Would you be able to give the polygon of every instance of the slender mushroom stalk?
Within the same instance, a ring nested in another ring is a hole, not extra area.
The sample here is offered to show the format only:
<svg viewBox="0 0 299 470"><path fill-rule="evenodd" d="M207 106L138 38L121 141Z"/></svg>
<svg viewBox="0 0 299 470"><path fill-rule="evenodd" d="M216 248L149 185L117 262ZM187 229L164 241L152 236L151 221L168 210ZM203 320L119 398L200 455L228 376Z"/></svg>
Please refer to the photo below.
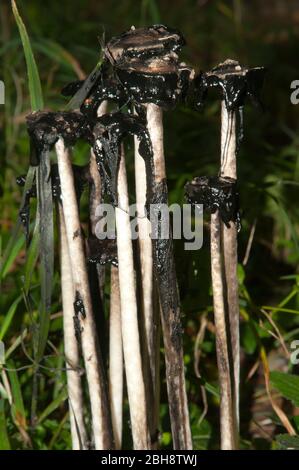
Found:
<svg viewBox="0 0 299 470"><path fill-rule="evenodd" d="M123 411L123 355L121 331L121 320L120 299L118 270L115 266L111 266L110 299L109 330L109 393L112 423L114 440L116 449L121 449L122 439ZM90 214L92 235L96 236L96 226L99 231L99 225L97 221L96 211L98 206L102 200L102 183L101 178L93 149L91 149L89 168L92 184L90 198ZM97 265L101 296L103 299L103 294L105 279L105 266ZM105 99L98 107L97 112L98 117L103 116L107 111L108 103Z"/></svg>
<svg viewBox="0 0 299 470"><path fill-rule="evenodd" d="M228 189L227 195L228 203L225 207L219 197L211 203L212 211L217 213L212 215L211 226L211 252L216 335L219 339L217 347L217 354L221 393L221 426L221 442L222 448L235 448L238 444L239 410L240 358L239 329L239 303L237 269L238 264L237 241L237 236L239 221L237 202L237 193L235 188L237 179L237 163L236 159L238 146L242 132L242 127L237 131L237 117L239 111L242 126L242 116L244 101L247 95L255 102L259 104L259 92L262 86L265 72L263 68L256 68L249 70L240 66L238 62L231 60L227 60L210 71L203 74L195 81L198 94L198 105L201 105L209 88L214 87L220 88L222 92L221 115L221 155L219 180L214 188L214 199L217 191L221 190L221 181ZM222 251L222 261L219 257L219 246ZM223 300L215 303L222 294ZM213 258L219 258L218 263ZM219 326L217 332L217 322Z"/></svg>
<svg viewBox="0 0 299 470"><path fill-rule="evenodd" d="M97 343L96 330L93 316L86 264L84 253L84 246L81 229L72 168L68 150L65 146L63 139L60 137L55 145L57 156L61 188L61 192L67 239L69 250L75 294L74 308L75 312L74 320L76 335L81 338L82 347L90 398L92 418L92 424L95 447L97 450L113 448L113 441L105 379L103 366Z"/></svg>
<svg viewBox="0 0 299 470"><path fill-rule="evenodd" d="M229 350L227 328L227 323L225 315L224 290L222 268L221 223L218 209L211 217L210 231L211 243L211 267L215 328L216 326L216 345L220 390L220 418L221 450L232 450L236 449L236 435L233 400L233 391L230 373L231 368L229 354Z"/></svg>
<svg viewBox="0 0 299 470"><path fill-rule="evenodd" d="M206 210L211 211L211 222L210 226L211 238L211 266L214 312L216 336L216 347L220 389L220 417L221 439L221 449L226 450L231 450L236 449L238 440L237 435L237 429L235 409L233 365L230 340L230 326L227 318L226 305L226 286L224 274L223 255L222 225L229 226L235 220L236 214L236 183L234 179L226 177L195 177L192 182L186 184L185 189L188 197L188 201L195 205L202 204Z"/></svg>
<svg viewBox="0 0 299 470"><path fill-rule="evenodd" d="M145 389L143 376L138 323L135 278L129 209L129 203L126 172L123 146L121 146L121 155L119 166L117 181L118 205L115 209L115 215L117 234L118 266L121 307L121 315L122 335L126 376L127 386L129 402L134 449L139 450L150 448L147 424L147 414L145 394Z"/></svg>
<svg viewBox="0 0 299 470"><path fill-rule="evenodd" d="M74 313L74 301L75 295L73 283L70 259L66 234L66 229L61 204L58 204L59 216L60 242L61 268L61 286L63 311L64 346L66 359L68 395L70 419L72 443L73 450L87 450L87 437L84 420L84 412L83 395L80 370L80 361L78 343L75 336L73 319Z"/></svg>
<svg viewBox="0 0 299 470"><path fill-rule="evenodd" d="M179 303L179 298L171 237L167 240L157 239L153 241L157 282L161 306L163 338L165 351L166 375L171 423L174 449L192 449L192 443L185 383L182 337L181 317ZM167 203L167 192L163 137L162 109L154 104L147 104L147 125L153 148L155 204Z"/></svg>
<svg viewBox="0 0 299 470"><path fill-rule="evenodd" d="M162 108L173 107L186 88L191 72L184 64L179 64L177 52L185 42L182 36L176 31L168 29L160 24L148 28L140 29L133 28L119 37L112 39L106 46L105 53L113 65L118 78L137 107L137 112L143 114L145 106L147 125L153 149L153 174L147 177L148 184L149 203L154 204L161 208L161 204L168 203L163 141ZM161 238L153 241L153 257L155 273L160 301L165 352L166 372L171 423L174 449L192 449L192 443L185 385L181 323L178 291L171 238L165 240Z"/></svg>
<svg viewBox="0 0 299 470"><path fill-rule="evenodd" d="M124 148L121 142L124 134L135 134L141 126L137 124L132 116L117 112L101 116L93 130L95 140L94 145L95 154L102 173L105 177L105 190L115 207L115 219L117 234L117 256L120 294L122 339L127 388L130 411L132 433L134 449L139 450L150 448L147 418L147 411L145 389L143 374L138 320L137 301L132 239L126 171L125 163Z"/></svg>
<svg viewBox="0 0 299 470"><path fill-rule="evenodd" d="M109 382L110 400L112 423L115 443L115 447L117 450L121 449L122 441L123 413L123 354L122 339L121 316L120 293L119 288L118 269L111 265L111 284L110 305L109 328Z"/></svg>
<svg viewBox="0 0 299 470"><path fill-rule="evenodd" d="M233 359L234 379L234 397L236 424L239 428L239 395L240 373L240 352L239 321L239 299L237 269L238 263L238 255L237 238L238 230L237 223L231 223L229 227L222 222L223 256L226 284L226 298L229 316L230 330L231 351ZM222 99L221 108L221 155L220 176L227 177L237 180L237 164L236 160L237 150L236 121L236 111L227 109L225 101Z"/></svg>
<svg viewBox="0 0 299 470"><path fill-rule="evenodd" d="M140 261L141 287L141 298L143 319L145 340L143 343L143 358L148 407L150 407L150 412L148 416L152 448L157 448L157 434L159 415L159 356L160 352L159 343L159 311L154 304L154 289L153 264L152 241L150 235L151 231L150 222L145 214L147 186L146 166L143 158L139 153L138 149L139 143L138 139L135 135L134 139L135 145L135 177L136 199L138 222L138 241Z"/></svg>
<svg viewBox="0 0 299 470"><path fill-rule="evenodd" d="M231 178L237 181L237 159L238 145L244 129L237 130L237 118L239 112L242 120L243 107L245 98L248 95L254 103L260 104L259 93L263 83L265 70L261 67L250 69L241 67L238 62L231 60L227 60L213 71L218 75L218 79L221 80L223 89L223 98L221 104L221 151L220 176ZM222 222L223 252L226 283L226 298L228 309L230 328L230 332L231 350L233 358L234 378L234 392L235 414L238 428L239 427L240 363L239 313L239 302L237 268L238 264L238 255L237 238L239 221L235 220L228 226ZM238 126L243 126L241 121Z"/></svg>

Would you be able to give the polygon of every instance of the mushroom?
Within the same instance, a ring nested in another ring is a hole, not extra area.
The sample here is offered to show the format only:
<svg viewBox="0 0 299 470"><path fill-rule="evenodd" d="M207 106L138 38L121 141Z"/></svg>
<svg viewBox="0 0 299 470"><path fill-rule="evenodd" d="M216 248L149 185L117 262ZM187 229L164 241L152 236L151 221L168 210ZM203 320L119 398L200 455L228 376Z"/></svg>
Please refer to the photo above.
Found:
<svg viewBox="0 0 299 470"><path fill-rule="evenodd" d="M211 255L215 321L216 325L217 356L221 391L221 449L235 449L238 444L239 410L240 356L239 333L239 305L237 267L238 263L237 244L237 232L241 228L237 210L228 225L219 207L211 216ZM236 159L238 148L242 135L242 114L245 97L249 97L255 103L260 104L260 90L263 83L265 70L261 67L249 69L240 66L238 62L228 59L210 71L199 75L194 81L195 87L196 103L198 107L202 106L209 88L213 87L220 88L222 93L221 112L221 158L220 162L219 181L231 179L231 188L235 185L237 178L237 163ZM231 203L231 208L237 204L235 191L234 199ZM237 122L238 114L240 118L240 128L238 133ZM222 272L224 272L225 279L223 279ZM229 320L227 325L226 314ZM223 259L219 254L223 253Z"/></svg>
<svg viewBox="0 0 299 470"><path fill-rule="evenodd" d="M122 439L123 417L123 352L122 339L121 316L120 293L118 269L118 261L116 267L115 258L109 260L111 262L110 275L110 301L109 324L109 369L108 373L109 391L112 424L115 447L117 450L121 449ZM96 213L97 206L102 202L102 183L100 174L93 149L91 149L90 162L90 175L92 180L92 184L90 196L90 215L92 234L95 235L97 218ZM97 112L97 117L100 117L107 112L108 104L108 100L104 100L105 96L112 98L111 82L106 86L109 91L105 94L103 85L102 89L96 88L93 96L87 100L88 106L94 108L98 105ZM98 264L97 269L98 273L101 298L103 305L105 278L105 266Z"/></svg>
<svg viewBox="0 0 299 470"><path fill-rule="evenodd" d="M117 233L117 248L119 285L121 312L121 318L122 340L131 422L134 450L150 449L150 444L148 432L147 412L145 386L143 377L141 352L137 310L137 297L136 293L133 251L129 210L129 204L124 149L121 140L126 133L133 135L141 131L142 127L134 118L119 112L103 115L99 118L93 132L95 141L94 148L95 155L102 174L105 175L105 191L110 197L115 207L115 217Z"/></svg>
<svg viewBox="0 0 299 470"><path fill-rule="evenodd" d="M221 226L223 221L224 227L228 228L239 219L237 201L236 182L234 179L226 177L196 177L191 182L186 184L185 187L188 201L195 205L203 204L205 210L211 211L210 238L211 262L211 269L213 296L214 313L216 336L216 346L220 388L220 416L221 438L221 449L226 450L231 450L237 448L237 430L235 408L234 382L231 377L231 372L233 368L230 346L230 337L227 332L225 285L222 273L223 272Z"/></svg>
<svg viewBox="0 0 299 470"><path fill-rule="evenodd" d="M162 120L163 108L169 108L174 107L178 99L185 93L192 71L183 64L179 64L177 53L184 43L184 39L179 32L161 25L155 25L148 28L132 29L118 37L112 39L106 46L105 53L113 65L115 74L134 104L138 113L145 115L153 152L151 175L147 174L147 187L144 187L144 194L139 193L139 200L145 199L145 194L152 193L148 203L155 204L159 208L164 203L168 203L163 140L163 125ZM174 449L192 449L192 444L185 384L182 341L181 317L173 253L172 241L171 236L168 240L162 239L153 239L153 262L160 302L166 367L166 376L168 391L170 415ZM150 362L154 364L155 352L151 351L151 346L155 341L153 337L153 329L148 327L152 322L152 309L148 309L147 313L150 317L144 322L148 328L146 335L148 351L148 356L152 358ZM150 254L147 246L147 252L143 251L141 255L144 264L149 261ZM144 179L144 167L140 178Z"/></svg>
<svg viewBox="0 0 299 470"><path fill-rule="evenodd" d="M71 264L75 293L74 307L75 313L74 317L76 332L80 336L88 384L91 407L94 440L96 449L100 450L113 448L113 442L110 417L109 413L107 392L105 386L105 375L101 356L100 356L93 315L91 297L88 280L86 261L84 255L84 246L79 217L78 209L70 160L69 152L65 145L64 140L60 137L55 145L57 156L59 173L61 185L62 204Z"/></svg>
<svg viewBox="0 0 299 470"><path fill-rule="evenodd" d="M80 362L79 346L75 334L73 317L74 315L74 309L73 300L75 296L72 277L68 246L66 236L66 231L62 209L61 200L60 182L57 165L52 163L51 170L52 198L57 201L57 209L59 222L60 244L61 281L62 289L63 319L64 343L64 349L66 360L66 366L70 422L73 450L87 449L87 435L84 422L84 415L83 396L81 378L82 373ZM73 171L75 179L75 187L77 199L79 200L84 186L84 176L85 168L79 167L73 165ZM21 216L29 213L29 209L30 199L37 197L36 184L34 181L30 190L25 191L25 203L21 212ZM26 186L26 176L22 175L17 178L17 184L20 186ZM25 231L27 225L26 220Z"/></svg>
<svg viewBox="0 0 299 470"><path fill-rule="evenodd" d="M96 449L113 449L112 429L109 411L105 377L102 360L97 343L96 331L94 323L85 257L83 235L81 230L76 188L74 182L74 175L68 147L72 145L80 138L90 139L90 128L83 116L77 113L64 113L38 112L30 115L27 119L29 130L33 144L33 152L38 158L45 145L50 149L55 146L57 155L63 216L66 230L66 237L69 253L69 257L71 268L71 275L73 282L73 317L76 337L81 341L91 404L93 435ZM65 273L69 268L66 264L63 268L63 279L66 280ZM67 281L66 288L70 288L70 276ZM64 258L66 262L66 253L64 252Z"/></svg>

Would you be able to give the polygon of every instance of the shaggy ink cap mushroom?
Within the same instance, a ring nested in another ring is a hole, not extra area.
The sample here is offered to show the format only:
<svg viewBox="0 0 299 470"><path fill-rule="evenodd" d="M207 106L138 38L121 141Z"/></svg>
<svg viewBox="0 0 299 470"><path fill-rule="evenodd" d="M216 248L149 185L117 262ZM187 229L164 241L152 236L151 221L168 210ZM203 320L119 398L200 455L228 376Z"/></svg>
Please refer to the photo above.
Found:
<svg viewBox="0 0 299 470"><path fill-rule="evenodd" d="M185 40L179 31L162 25L154 25L147 28L139 28L137 29L133 27L128 31L110 40L105 49L105 55L110 60L113 65L119 65L123 62L129 61L136 58L144 60L149 59L152 57L163 57L167 54L175 53L179 51L184 44L185 46Z"/></svg>
<svg viewBox="0 0 299 470"><path fill-rule="evenodd" d="M26 117L28 131L30 138L30 164L33 166L38 166L40 161L40 157L42 153L51 149L60 137L63 138L67 146L73 146L78 139L84 139L90 141L92 136L91 131L91 125L82 114L74 112L56 112L43 111L32 113Z"/></svg>
<svg viewBox="0 0 299 470"><path fill-rule="evenodd" d="M244 105L246 97L249 97L254 104L261 105L260 94L264 81L265 71L265 67L257 67L250 69L240 66L239 62L229 59L221 63L208 72L203 72L194 78L194 83L195 103L196 107L201 107L205 100L209 88L215 87L221 89L227 110L232 111L239 107Z"/></svg>
<svg viewBox="0 0 299 470"><path fill-rule="evenodd" d="M190 77L193 71L183 63L179 63L177 54L185 43L183 36L176 30L160 25L155 25L148 28L132 29L113 39L107 45L105 51L106 56L113 65L116 76L128 93L129 97L137 104L153 103L164 108L174 107L179 98L183 99L188 88Z"/></svg>
<svg viewBox="0 0 299 470"><path fill-rule="evenodd" d="M230 222L234 222L237 223L238 232L240 229L240 223L237 184L235 179L227 177L210 177L205 176L201 177L195 177L191 182L187 182L185 186L185 193L188 203L195 205L202 204L204 209L211 213L215 213L218 209L221 218L227 227L230 227Z"/></svg>
<svg viewBox="0 0 299 470"><path fill-rule="evenodd" d="M103 192L108 195L115 206L117 205L117 174L120 157L120 145L123 138L127 135L136 136L139 142L139 153L144 158L147 170L147 174L150 175L152 170L150 167L152 160L152 148L150 138L144 122L140 116L121 113L122 112L114 112L116 113L106 114L98 118L96 124L93 129L94 139L94 146L93 148L100 174L104 176Z"/></svg>

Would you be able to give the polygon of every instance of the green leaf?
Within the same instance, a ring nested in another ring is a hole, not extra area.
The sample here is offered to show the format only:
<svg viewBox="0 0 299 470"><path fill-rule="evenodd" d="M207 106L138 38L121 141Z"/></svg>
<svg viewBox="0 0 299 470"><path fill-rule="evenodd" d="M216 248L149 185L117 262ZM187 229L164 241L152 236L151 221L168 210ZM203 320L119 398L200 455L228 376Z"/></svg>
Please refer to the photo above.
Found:
<svg viewBox="0 0 299 470"><path fill-rule="evenodd" d="M246 275L245 272L244 267L240 264L238 264L237 273L238 277L238 281L240 285L243 285L245 280Z"/></svg>
<svg viewBox="0 0 299 470"><path fill-rule="evenodd" d="M6 275L11 266L23 245L25 239L23 234L20 239L21 222L19 217L18 220L14 228L7 246L4 252L3 257L1 261L0 274L0 278L3 279ZM26 193L32 186L35 177L36 169L35 167L30 167L27 174L22 196L21 209L23 206L25 201Z"/></svg>
<svg viewBox="0 0 299 470"><path fill-rule="evenodd" d="M15 339L11 345L7 350L5 354L5 359L7 362L7 360L16 349L17 348L21 345L25 338L28 333L27 328L25 328L21 334Z"/></svg>
<svg viewBox="0 0 299 470"><path fill-rule="evenodd" d="M292 436L288 434L281 434L276 436L276 440L278 444L280 449L284 449L284 450L288 449L292 449L299 450L299 436Z"/></svg>
<svg viewBox="0 0 299 470"><path fill-rule="evenodd" d="M7 313L5 314L3 323L2 324L0 330L0 341L3 340L4 337L7 331L8 330L13 319L18 305L22 298L22 295L20 295L12 304L9 309Z"/></svg>
<svg viewBox="0 0 299 470"><path fill-rule="evenodd" d="M40 423L46 418L54 411L59 407L61 403L62 403L67 399L68 395L67 390L65 389L61 391L61 392L57 397L57 398L50 403L41 414L38 419L38 424L42 424Z"/></svg>
<svg viewBox="0 0 299 470"><path fill-rule="evenodd" d="M71 53L59 44L52 40L43 38L39 38L39 40L33 43L34 49L40 51L51 59L56 63L60 63L64 67L72 69L75 72L79 79L85 78L84 73L81 68L79 63Z"/></svg>
<svg viewBox="0 0 299 470"><path fill-rule="evenodd" d="M26 259L24 279L24 291L27 296L30 290L32 275L39 255L40 243L40 232L39 234L40 226L40 222L39 211L37 211L36 216L35 225L31 242L26 254Z"/></svg>
<svg viewBox="0 0 299 470"><path fill-rule="evenodd" d="M200 381L201 385L203 385L208 392L212 395L216 397L218 399L220 398L220 394L218 386L214 386L214 385L206 381L205 379L201 378Z"/></svg>
<svg viewBox="0 0 299 470"><path fill-rule="evenodd" d="M40 163L36 171L36 183L38 195L38 211L37 215L38 219L36 223L40 230L39 237L36 232L33 240L33 244L29 252L29 257L27 261L25 281L25 291L29 290L30 282L34 266L37 259L37 247L40 247L41 300L40 309L39 340L36 360L39 361L43 357L48 335L50 316L52 285L54 265L53 224L53 212L52 189L50 174L50 161L49 152L44 152L40 157ZM26 28L18 11L15 0L12 0L12 8L19 30L24 50L28 74L31 105L33 111L44 108L40 79L37 67Z"/></svg>
<svg viewBox="0 0 299 470"><path fill-rule="evenodd" d="M284 397L291 401L297 407L299 407L299 376L294 375L280 372L276 371L270 372L270 379L273 387L279 391L282 395Z"/></svg>
<svg viewBox="0 0 299 470"><path fill-rule="evenodd" d="M19 237L19 232L18 230L17 236L13 238L13 233L9 241L9 245L7 246L8 250L7 249L6 253L3 258L3 263L1 263L0 275L1 279L4 279L12 266L15 260L22 248L25 242L25 237L22 233Z"/></svg>
<svg viewBox="0 0 299 470"><path fill-rule="evenodd" d="M7 430L6 424L7 422L5 414L5 401L2 399L0 399L0 450L9 450L11 449L9 440Z"/></svg>
<svg viewBox="0 0 299 470"><path fill-rule="evenodd" d="M15 369L15 364L11 359L8 363L8 369L9 367L8 374L12 393L13 401L13 415L15 420L18 425L25 429L26 427L26 419L25 414L26 416L25 410L22 393L21 386L19 380L17 371Z"/></svg>
<svg viewBox="0 0 299 470"><path fill-rule="evenodd" d="M162 435L161 442L162 446L166 446L170 445L170 444L172 440L171 433L169 432L163 432Z"/></svg>
<svg viewBox="0 0 299 470"><path fill-rule="evenodd" d="M32 50L29 38L27 32L26 28L20 15L16 4L15 0L12 0L12 8L13 12L19 31L24 51L26 61L28 77L30 96L32 111L42 110L44 106L40 79L37 67Z"/></svg>
<svg viewBox="0 0 299 470"><path fill-rule="evenodd" d="M157 0L143 0L141 6L141 25L144 26L148 17L150 18L150 22L156 24L162 23L161 22L161 17L158 5L156 1Z"/></svg>
<svg viewBox="0 0 299 470"><path fill-rule="evenodd" d="M242 345L244 348L247 354L253 354L256 349L257 345L257 340L255 332L252 326L249 322L247 322L241 326L241 335Z"/></svg>

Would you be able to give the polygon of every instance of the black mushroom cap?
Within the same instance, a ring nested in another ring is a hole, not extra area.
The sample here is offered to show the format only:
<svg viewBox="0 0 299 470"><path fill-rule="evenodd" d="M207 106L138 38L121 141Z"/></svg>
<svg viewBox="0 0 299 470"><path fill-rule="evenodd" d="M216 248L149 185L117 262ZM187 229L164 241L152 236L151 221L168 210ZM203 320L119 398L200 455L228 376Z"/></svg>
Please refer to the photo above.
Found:
<svg viewBox="0 0 299 470"><path fill-rule="evenodd" d="M185 97L192 70L184 64L179 64L177 53L186 42L179 32L161 25L155 25L148 28L132 29L118 37L112 39L106 46L105 54L114 66L115 73L122 86L126 89L129 96L135 103L153 103L165 108L173 107L179 98Z"/></svg>
<svg viewBox="0 0 299 470"><path fill-rule="evenodd" d="M124 105L128 100L128 96L126 91L122 85L116 80L111 78L107 79L104 79L99 82L93 93L86 98L81 105L80 110L83 114L87 115L91 118L96 118L99 105L105 100L109 100L118 103L120 107Z"/></svg>
<svg viewBox="0 0 299 470"><path fill-rule="evenodd" d="M128 95L125 89L119 81L107 76L100 74L97 80L92 87L86 97L81 103L80 108L81 113L86 115L91 118L96 118L99 105L104 101L107 100L113 101L118 103L121 108L128 100ZM63 96L72 97L84 86L85 81L80 80L80 81L71 82L64 87L61 92Z"/></svg>
<svg viewBox="0 0 299 470"><path fill-rule="evenodd" d="M120 143L126 135L136 136L139 142L138 150L140 154L145 160L146 166L150 165L152 154L152 149L150 137L146 128L145 123L139 115L127 114L120 112L115 112L110 114L106 114L98 118L93 129L94 143L93 147L98 167L100 172L103 176L104 185L103 190L110 198L113 204L117 206L117 172L120 156Z"/></svg>
<svg viewBox="0 0 299 470"><path fill-rule="evenodd" d="M197 107L202 106L205 100L209 88L216 87L222 91L222 96L225 102L227 109L231 111L243 105L247 95L254 104L261 105L260 92L264 82L265 68L261 67L257 67L250 69L243 67L235 60L229 59L224 62L219 64L210 71L200 73L194 80L195 103Z"/></svg>
<svg viewBox="0 0 299 470"><path fill-rule="evenodd" d="M26 118L28 133L30 137L30 164L34 166L39 165L40 155L41 153L52 148L59 138L59 136L63 138L67 146L73 146L78 139L84 139L89 141L92 137L91 129L89 123L82 114L75 112L61 112L40 111L29 114Z"/></svg>
<svg viewBox="0 0 299 470"><path fill-rule="evenodd" d="M237 183L235 179L228 177L211 177L204 176L200 177L195 177L191 182L187 182L185 186L185 193L187 201L194 206L202 204L204 210L214 214L218 209L223 222L229 227L229 222L237 222L238 227L239 229L239 216Z"/></svg>
<svg viewBox="0 0 299 470"><path fill-rule="evenodd" d="M122 62L138 58L144 60L153 57L162 57L170 53L174 53L180 50L183 45L185 45L185 40L179 31L162 25L154 25L147 28L140 28L136 29L133 27L128 31L118 36L111 39L106 46L105 53L106 57L115 65L121 64Z"/></svg>

